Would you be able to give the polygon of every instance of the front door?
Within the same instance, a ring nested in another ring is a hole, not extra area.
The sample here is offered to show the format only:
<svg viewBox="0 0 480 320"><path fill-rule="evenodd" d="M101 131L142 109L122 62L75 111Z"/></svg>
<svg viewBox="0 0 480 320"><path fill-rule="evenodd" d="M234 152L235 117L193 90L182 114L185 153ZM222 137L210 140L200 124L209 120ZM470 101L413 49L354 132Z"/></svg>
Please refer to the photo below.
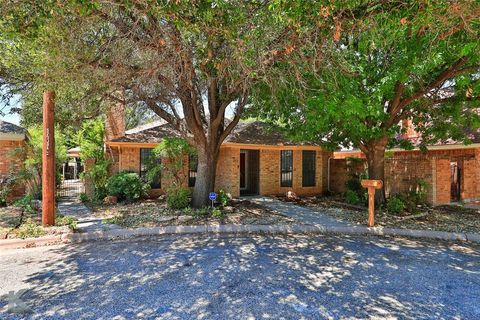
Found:
<svg viewBox="0 0 480 320"><path fill-rule="evenodd" d="M259 150L240 150L240 182L240 195L257 195L259 188Z"/></svg>
<svg viewBox="0 0 480 320"><path fill-rule="evenodd" d="M461 167L460 167L458 162L451 162L450 166L451 168L451 201L460 201L461 197Z"/></svg>

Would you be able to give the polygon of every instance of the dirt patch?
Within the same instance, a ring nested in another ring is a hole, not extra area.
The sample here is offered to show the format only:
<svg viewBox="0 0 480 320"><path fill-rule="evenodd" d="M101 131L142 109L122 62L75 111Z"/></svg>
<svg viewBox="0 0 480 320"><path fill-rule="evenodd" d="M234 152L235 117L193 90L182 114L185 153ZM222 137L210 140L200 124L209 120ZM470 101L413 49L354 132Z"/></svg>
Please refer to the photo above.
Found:
<svg viewBox="0 0 480 320"><path fill-rule="evenodd" d="M73 232L76 227L76 219L71 217L64 217L58 214L56 218L56 226L43 227L41 221L41 212L25 210L24 208L15 206L9 206L0 208L0 239L29 238L34 238L49 235L55 235Z"/></svg>
<svg viewBox="0 0 480 320"><path fill-rule="evenodd" d="M400 215L394 215L382 209L376 211L375 218L375 224L379 226L395 228L455 232L465 232L480 233L480 210L476 209L467 208L457 205L447 205L434 207L426 206L419 207L418 212L412 213L404 213ZM367 207L355 206L341 202L341 198L335 197L307 197L294 201L295 204L307 207L313 210L317 210L343 221L365 225L367 225ZM283 197L278 197L279 200L288 201Z"/></svg>
<svg viewBox="0 0 480 320"><path fill-rule="evenodd" d="M141 227L149 227L173 225L202 225L211 223L228 224L240 224L244 225L255 224L267 225L280 224L292 224L294 220L277 213L262 206L251 202L247 200L233 200L226 206L215 212L208 208L196 210L189 208L181 210L168 209L164 200L144 200L139 202L129 204L103 205L86 204L97 217L104 219L104 223L114 223L126 228Z"/></svg>

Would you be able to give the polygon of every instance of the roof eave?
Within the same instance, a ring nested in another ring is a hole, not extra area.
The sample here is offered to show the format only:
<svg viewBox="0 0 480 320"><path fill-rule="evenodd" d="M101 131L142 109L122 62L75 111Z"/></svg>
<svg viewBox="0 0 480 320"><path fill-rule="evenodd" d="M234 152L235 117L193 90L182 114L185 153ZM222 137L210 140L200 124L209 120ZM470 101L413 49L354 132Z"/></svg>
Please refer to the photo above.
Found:
<svg viewBox="0 0 480 320"><path fill-rule="evenodd" d="M0 133L0 141L22 141L26 139L26 135L25 134L11 133Z"/></svg>

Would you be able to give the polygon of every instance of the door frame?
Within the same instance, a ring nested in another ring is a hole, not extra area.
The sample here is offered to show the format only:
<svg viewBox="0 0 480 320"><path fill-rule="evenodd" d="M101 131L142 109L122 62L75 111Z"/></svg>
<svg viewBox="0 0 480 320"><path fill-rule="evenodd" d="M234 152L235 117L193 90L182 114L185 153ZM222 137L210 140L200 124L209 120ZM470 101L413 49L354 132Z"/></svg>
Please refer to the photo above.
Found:
<svg viewBox="0 0 480 320"><path fill-rule="evenodd" d="M258 195L260 192L260 149L240 149L240 154L245 154L245 187L240 189L240 195ZM241 175L241 167L239 162L239 178ZM254 157L256 164L249 162L254 161ZM240 187L240 177L238 181ZM255 170L255 173L253 174L252 170ZM251 185L254 183L256 185Z"/></svg>

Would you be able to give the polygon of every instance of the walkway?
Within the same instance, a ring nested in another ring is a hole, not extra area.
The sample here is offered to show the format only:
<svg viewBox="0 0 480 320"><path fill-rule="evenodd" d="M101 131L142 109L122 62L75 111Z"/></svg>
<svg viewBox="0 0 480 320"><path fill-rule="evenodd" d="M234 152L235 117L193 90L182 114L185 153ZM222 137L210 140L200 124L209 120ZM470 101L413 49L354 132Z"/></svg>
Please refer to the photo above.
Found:
<svg viewBox="0 0 480 320"><path fill-rule="evenodd" d="M81 202L75 197L65 198L61 198L58 203L58 210L62 215L67 216L72 216L77 217L78 221L77 225L79 232L85 232L106 231L114 229L121 229L121 227L117 225L113 224L103 224L102 219L97 217Z"/></svg>
<svg viewBox="0 0 480 320"><path fill-rule="evenodd" d="M310 225L317 227L353 227L354 225L346 222L340 221L320 211L317 211L288 202L284 202L270 197L257 196L248 198L252 202L262 205L272 210L276 211L297 221L303 224Z"/></svg>

